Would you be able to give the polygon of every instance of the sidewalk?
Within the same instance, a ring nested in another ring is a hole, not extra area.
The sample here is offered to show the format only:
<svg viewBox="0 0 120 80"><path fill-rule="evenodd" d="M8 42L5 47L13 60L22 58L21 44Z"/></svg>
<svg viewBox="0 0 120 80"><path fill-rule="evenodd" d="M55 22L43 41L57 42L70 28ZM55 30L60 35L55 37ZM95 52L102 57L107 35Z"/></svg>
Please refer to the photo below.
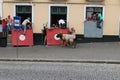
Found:
<svg viewBox="0 0 120 80"><path fill-rule="evenodd" d="M74 49L70 47L60 46L46 46L48 47L41 45L40 45L29 47L14 47L10 46L10 45L4 48L5 47L0 47L0 60L2 61L7 60L12 61L10 60L27 61L55 61L62 62L60 61L70 62L68 61L73 62L116 62L120 63L120 42L106 42L102 43L79 43L77 46L77 48L74 48Z"/></svg>

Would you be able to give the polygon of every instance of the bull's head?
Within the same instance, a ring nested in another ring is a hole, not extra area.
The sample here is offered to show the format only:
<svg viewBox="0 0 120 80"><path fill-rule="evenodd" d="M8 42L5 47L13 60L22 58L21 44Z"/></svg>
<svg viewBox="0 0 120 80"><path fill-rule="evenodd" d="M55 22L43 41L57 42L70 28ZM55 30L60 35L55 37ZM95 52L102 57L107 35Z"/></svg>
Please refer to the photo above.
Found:
<svg viewBox="0 0 120 80"><path fill-rule="evenodd" d="M62 33L58 33L56 37L59 38L63 39L62 38L63 34Z"/></svg>

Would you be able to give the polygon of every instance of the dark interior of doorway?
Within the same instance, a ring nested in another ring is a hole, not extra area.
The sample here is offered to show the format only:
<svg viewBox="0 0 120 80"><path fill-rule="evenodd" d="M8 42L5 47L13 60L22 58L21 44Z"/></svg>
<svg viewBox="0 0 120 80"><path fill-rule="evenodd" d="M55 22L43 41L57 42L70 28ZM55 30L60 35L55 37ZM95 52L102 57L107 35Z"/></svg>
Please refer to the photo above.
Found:
<svg viewBox="0 0 120 80"><path fill-rule="evenodd" d="M18 13L16 15L20 17L21 17L21 23L27 18L29 17L31 22L32 20L31 13L20 13L22 14Z"/></svg>
<svg viewBox="0 0 120 80"><path fill-rule="evenodd" d="M58 20L62 18L62 19L67 20L66 17L68 16L65 14L51 14L51 27L52 25L53 24L57 24L58 26Z"/></svg>

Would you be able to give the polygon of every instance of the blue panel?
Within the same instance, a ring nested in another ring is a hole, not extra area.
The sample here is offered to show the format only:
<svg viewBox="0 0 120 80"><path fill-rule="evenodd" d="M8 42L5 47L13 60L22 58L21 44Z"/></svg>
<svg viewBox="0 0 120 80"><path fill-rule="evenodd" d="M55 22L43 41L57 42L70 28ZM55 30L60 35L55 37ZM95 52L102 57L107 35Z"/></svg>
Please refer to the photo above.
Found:
<svg viewBox="0 0 120 80"><path fill-rule="evenodd" d="M89 21L85 21L84 24L84 37L93 38L102 38L103 36L103 27L101 28L97 28L97 22ZM103 24L100 25L103 26Z"/></svg>
<svg viewBox="0 0 120 80"><path fill-rule="evenodd" d="M21 21L21 18L17 16L15 16L14 19L14 29L20 29L21 27L21 23L20 25Z"/></svg>

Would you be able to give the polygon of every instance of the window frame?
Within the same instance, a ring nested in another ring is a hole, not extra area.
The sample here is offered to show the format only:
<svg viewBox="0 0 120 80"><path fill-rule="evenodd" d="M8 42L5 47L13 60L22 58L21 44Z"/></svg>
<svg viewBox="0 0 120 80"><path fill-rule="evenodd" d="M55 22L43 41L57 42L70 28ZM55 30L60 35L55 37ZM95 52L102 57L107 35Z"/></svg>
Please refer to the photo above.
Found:
<svg viewBox="0 0 120 80"><path fill-rule="evenodd" d="M16 6L31 6L32 12L32 17L31 15L32 19L32 24L34 21L34 4L32 3L15 3L14 6L14 16L16 16Z"/></svg>
<svg viewBox="0 0 120 80"><path fill-rule="evenodd" d="M48 24L48 28L50 28L50 23L51 15L50 17L51 13L51 8L52 6L57 7L55 6L63 7L67 7L67 26L69 26L68 21L69 23L69 6L66 4L49 4L49 12L48 17L49 15L49 21L47 22Z"/></svg>
<svg viewBox="0 0 120 80"><path fill-rule="evenodd" d="M86 11L87 7L102 7L103 8L102 12L103 16L103 21L104 19L104 15L105 9L104 5L85 5L84 8L84 22L86 19Z"/></svg>

